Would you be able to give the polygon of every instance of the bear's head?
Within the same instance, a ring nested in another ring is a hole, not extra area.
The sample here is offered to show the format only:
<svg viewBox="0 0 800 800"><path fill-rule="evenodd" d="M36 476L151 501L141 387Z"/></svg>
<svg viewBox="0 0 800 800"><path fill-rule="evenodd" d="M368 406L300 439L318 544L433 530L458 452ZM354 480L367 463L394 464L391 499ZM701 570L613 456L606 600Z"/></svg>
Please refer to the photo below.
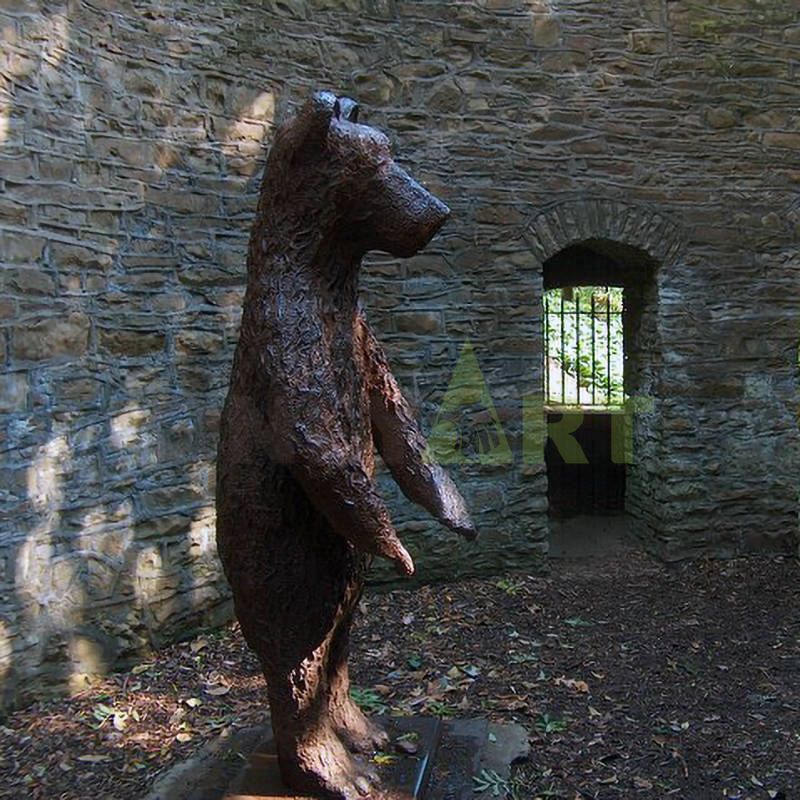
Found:
<svg viewBox="0 0 800 800"><path fill-rule="evenodd" d="M264 191L277 191L311 223L320 227L322 236L349 250L358 258L369 250L381 250L400 257L412 256L426 245L449 217L450 210L393 161L389 139L378 130L358 122L358 104L350 99L323 91L314 93L297 114L278 129L270 155Z"/></svg>

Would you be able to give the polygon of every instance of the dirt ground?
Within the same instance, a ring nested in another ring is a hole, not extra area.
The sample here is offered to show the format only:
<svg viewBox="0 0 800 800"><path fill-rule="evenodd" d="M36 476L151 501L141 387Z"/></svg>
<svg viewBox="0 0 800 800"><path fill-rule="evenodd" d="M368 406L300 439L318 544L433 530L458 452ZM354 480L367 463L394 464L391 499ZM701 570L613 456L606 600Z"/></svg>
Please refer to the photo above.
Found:
<svg viewBox="0 0 800 800"><path fill-rule="evenodd" d="M479 783L476 798L589 798L788 799L800 797L800 564L794 559L770 557L664 566L639 553L623 552L606 561L556 562L546 579L518 575L367 596L353 643L352 671L355 697L374 714L422 713L519 721L530 731L532 750L528 760L517 767L511 782ZM226 727L258 724L265 709L265 692L257 665L234 626L164 649L152 662L112 676L77 698L40 703L6 718L0 728L0 798L139 800L162 771L193 753Z"/></svg>

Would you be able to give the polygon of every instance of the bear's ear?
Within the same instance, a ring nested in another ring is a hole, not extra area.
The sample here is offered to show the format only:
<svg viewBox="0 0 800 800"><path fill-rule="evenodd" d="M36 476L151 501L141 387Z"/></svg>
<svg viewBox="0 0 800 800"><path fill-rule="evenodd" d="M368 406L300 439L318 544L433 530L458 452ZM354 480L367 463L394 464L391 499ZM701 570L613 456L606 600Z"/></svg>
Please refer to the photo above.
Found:
<svg viewBox="0 0 800 800"><path fill-rule="evenodd" d="M303 127L303 144L321 144L325 139L336 108L337 98L333 93L326 91L317 91L307 100L300 113Z"/></svg>
<svg viewBox="0 0 800 800"><path fill-rule="evenodd" d="M337 99L334 108L334 116L339 119L354 123L358 123L359 107L357 102L350 98L342 96Z"/></svg>

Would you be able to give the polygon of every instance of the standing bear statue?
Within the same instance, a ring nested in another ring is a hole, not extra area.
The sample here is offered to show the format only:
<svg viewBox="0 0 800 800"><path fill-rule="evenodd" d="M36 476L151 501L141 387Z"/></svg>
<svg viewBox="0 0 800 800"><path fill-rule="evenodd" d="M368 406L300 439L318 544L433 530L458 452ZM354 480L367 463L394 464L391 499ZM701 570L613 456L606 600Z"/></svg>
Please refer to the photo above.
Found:
<svg viewBox="0 0 800 800"><path fill-rule="evenodd" d="M403 492L447 527L471 539L476 534L458 490L443 469L430 458L427 445L358 301L358 283L362 257L372 248L408 258L425 246L449 217L449 209L393 162L387 136L358 122L358 107L354 100L319 91L277 131L269 156L249 245L247 283L240 334L221 423L217 485L217 542L245 640L258 656L266 679L273 730L282 777L291 790L330 800L350 800L370 793L370 777L351 753L373 751L386 743L386 734L351 701L347 660L350 630L370 557L389 558L403 576L414 573L413 561L397 535L373 478L376 447Z"/></svg>

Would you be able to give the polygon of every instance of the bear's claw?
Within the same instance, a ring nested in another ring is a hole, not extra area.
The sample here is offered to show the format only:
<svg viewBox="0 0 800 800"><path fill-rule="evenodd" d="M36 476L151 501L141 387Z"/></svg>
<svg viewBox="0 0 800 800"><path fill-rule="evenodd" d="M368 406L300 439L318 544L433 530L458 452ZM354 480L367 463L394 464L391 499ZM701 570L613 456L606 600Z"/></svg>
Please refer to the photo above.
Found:
<svg viewBox="0 0 800 800"><path fill-rule="evenodd" d="M346 747L352 752L370 754L382 749L389 743L389 736L380 725L370 720L352 700L348 697L343 705L331 711L331 716L338 735Z"/></svg>
<svg viewBox="0 0 800 800"><path fill-rule="evenodd" d="M326 727L308 738L307 742L298 744L294 759L288 759L284 776L295 790L310 794L323 800L357 800L370 795L372 782L374 777L364 765L351 757L338 735Z"/></svg>
<svg viewBox="0 0 800 800"><path fill-rule="evenodd" d="M392 558L395 564L397 571L402 575L408 577L414 574L415 568L413 561L410 555L403 545L398 543L396 554Z"/></svg>

